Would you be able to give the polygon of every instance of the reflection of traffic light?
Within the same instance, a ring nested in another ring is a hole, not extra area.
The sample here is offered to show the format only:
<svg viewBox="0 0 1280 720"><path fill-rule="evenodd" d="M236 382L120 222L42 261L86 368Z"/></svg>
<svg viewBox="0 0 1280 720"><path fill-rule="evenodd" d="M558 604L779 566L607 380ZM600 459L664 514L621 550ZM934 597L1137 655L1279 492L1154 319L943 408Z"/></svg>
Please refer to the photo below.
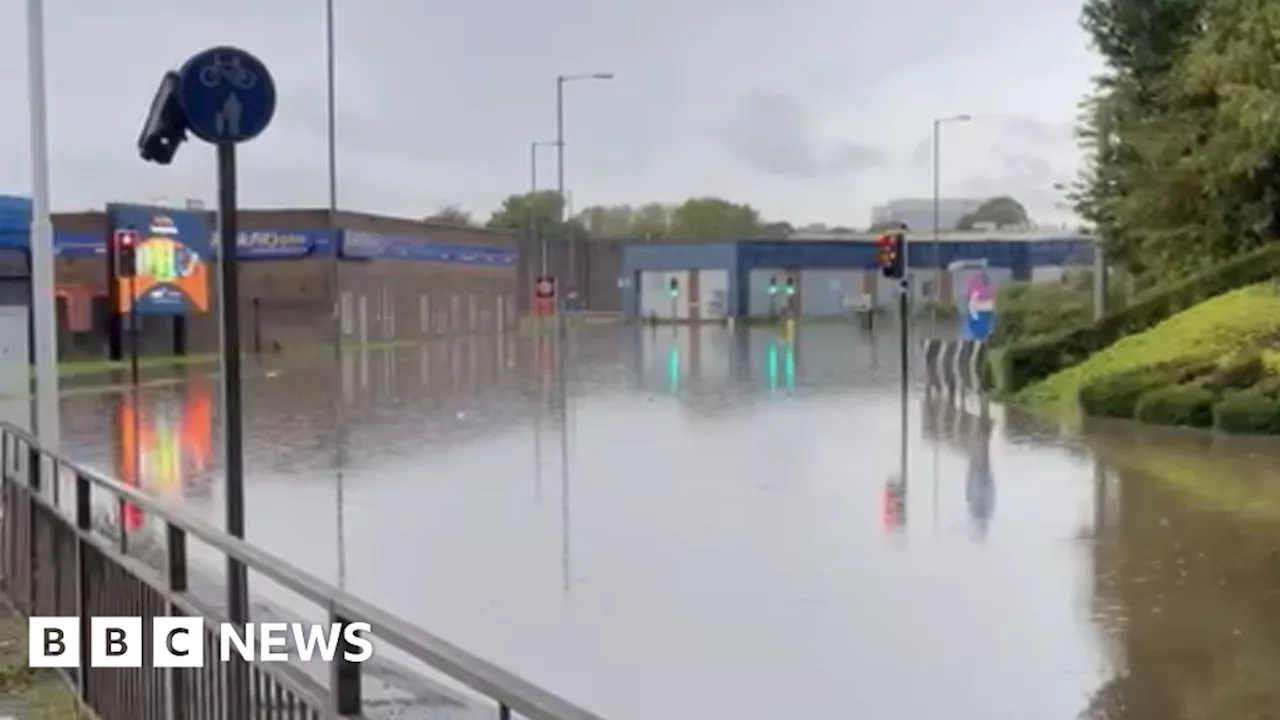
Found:
<svg viewBox="0 0 1280 720"><path fill-rule="evenodd" d="M674 299L679 296L679 282L677 278L674 277L670 279L668 289L670 297Z"/></svg>
<svg viewBox="0 0 1280 720"><path fill-rule="evenodd" d="M894 530L904 528L906 524L906 487L904 482L896 479L891 479L885 484L883 499L883 519L886 529Z"/></svg>
<svg viewBox="0 0 1280 720"><path fill-rule="evenodd" d="M680 358L680 349L678 343L673 342L669 350L667 360L668 387L670 392L673 394L679 390L680 370L681 361Z"/></svg>
<svg viewBox="0 0 1280 720"><path fill-rule="evenodd" d="M877 240L877 253L878 263L884 276L895 279L901 279L904 273L903 263L905 250L904 243L904 235L900 234L893 235L882 235Z"/></svg>
<svg viewBox="0 0 1280 720"><path fill-rule="evenodd" d="M779 371L781 370L783 383L788 390L794 390L795 384L795 365L794 346L787 342L771 338L767 347L765 363L766 379L768 387L772 390L777 388L779 383Z"/></svg>

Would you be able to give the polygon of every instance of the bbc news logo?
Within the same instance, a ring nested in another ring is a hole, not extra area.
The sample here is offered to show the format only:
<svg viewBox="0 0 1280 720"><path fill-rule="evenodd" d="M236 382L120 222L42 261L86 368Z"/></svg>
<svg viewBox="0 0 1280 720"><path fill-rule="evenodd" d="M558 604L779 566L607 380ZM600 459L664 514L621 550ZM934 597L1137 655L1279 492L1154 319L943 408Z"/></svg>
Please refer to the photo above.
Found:
<svg viewBox="0 0 1280 720"><path fill-rule="evenodd" d="M363 663L372 657L371 626L367 623L330 624L268 622L246 624L243 630L230 623L219 624L216 660L227 663L235 656L251 662L289 662L292 654L306 663L316 657L328 663L336 660L340 646L349 645L342 653L345 661ZM147 642L141 617L91 617L89 637L81 637L81 618L43 616L29 618L29 666L35 668L75 668L80 666L82 643L87 644L90 667L143 668L144 646ZM206 622L200 617L155 617L152 622L150 641L153 667L203 667L215 649L206 647Z"/></svg>

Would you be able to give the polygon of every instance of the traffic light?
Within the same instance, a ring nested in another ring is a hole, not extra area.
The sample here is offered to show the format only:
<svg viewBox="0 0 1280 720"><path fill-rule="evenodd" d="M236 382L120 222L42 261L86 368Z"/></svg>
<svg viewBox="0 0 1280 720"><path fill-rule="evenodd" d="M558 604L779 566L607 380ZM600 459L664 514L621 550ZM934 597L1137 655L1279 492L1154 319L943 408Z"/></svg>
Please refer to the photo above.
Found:
<svg viewBox="0 0 1280 720"><path fill-rule="evenodd" d="M116 244L116 273L118 278L129 279L136 276L136 255L137 233L131 230L119 230L115 232Z"/></svg>
<svg viewBox="0 0 1280 720"><path fill-rule="evenodd" d="M166 165L171 163L178 148L186 139L187 121L178 98L179 76L175 71L169 71L163 77L152 103L137 142L137 147L140 157L145 161Z"/></svg>
<svg viewBox="0 0 1280 720"><path fill-rule="evenodd" d="M794 278L789 276L788 276L786 280L786 295L791 296L795 294Z"/></svg>
<svg viewBox="0 0 1280 720"><path fill-rule="evenodd" d="M676 298L679 294L679 282L677 278L674 277L669 280L669 294L672 299Z"/></svg>
<svg viewBox="0 0 1280 720"><path fill-rule="evenodd" d="M904 240L904 235L900 234L887 235L880 236L877 240L877 252L878 262L885 277L896 279L901 279L904 274L903 262L905 253Z"/></svg>
<svg viewBox="0 0 1280 720"><path fill-rule="evenodd" d="M776 276L771 276L769 283L769 295L776 295L778 290L777 285L777 280Z"/></svg>

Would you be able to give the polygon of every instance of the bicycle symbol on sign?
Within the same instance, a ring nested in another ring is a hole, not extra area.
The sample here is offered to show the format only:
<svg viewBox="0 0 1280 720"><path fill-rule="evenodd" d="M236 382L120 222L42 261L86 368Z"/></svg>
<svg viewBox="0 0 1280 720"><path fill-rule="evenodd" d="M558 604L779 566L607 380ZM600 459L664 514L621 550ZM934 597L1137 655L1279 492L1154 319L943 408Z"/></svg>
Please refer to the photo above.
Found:
<svg viewBox="0 0 1280 720"><path fill-rule="evenodd" d="M212 63L202 68L200 72L200 79L203 84L210 88L218 87L224 79L233 87L240 90L250 90L256 85L257 77L252 71L243 67L238 56L217 55Z"/></svg>

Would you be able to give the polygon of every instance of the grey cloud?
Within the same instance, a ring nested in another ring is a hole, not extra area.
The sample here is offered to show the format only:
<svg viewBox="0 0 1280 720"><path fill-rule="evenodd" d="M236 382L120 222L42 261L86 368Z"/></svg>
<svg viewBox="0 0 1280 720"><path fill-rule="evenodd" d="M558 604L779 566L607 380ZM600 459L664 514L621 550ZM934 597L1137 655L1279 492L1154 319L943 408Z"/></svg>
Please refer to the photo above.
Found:
<svg viewBox="0 0 1280 720"><path fill-rule="evenodd" d="M1066 173L1041 156L1009 152L997 149L989 153L995 173L990 170L970 176L959 186L965 194L981 197L1004 195L1012 196L1024 205L1033 218L1061 216L1064 192L1055 189L1055 184L1070 181Z"/></svg>
<svg viewBox="0 0 1280 720"><path fill-rule="evenodd" d="M811 117L795 98L775 92L756 92L743 99L727 129L726 142L730 150L739 158L762 172L783 177L816 178L836 177L878 166L885 159L881 152L868 146L846 142L828 143L814 136Z"/></svg>
<svg viewBox="0 0 1280 720"><path fill-rule="evenodd" d="M1073 140L1074 124L1069 122L1047 122L1031 117L1014 115L1002 119L1003 128L1009 135L1023 139L1036 144L1057 144Z"/></svg>

